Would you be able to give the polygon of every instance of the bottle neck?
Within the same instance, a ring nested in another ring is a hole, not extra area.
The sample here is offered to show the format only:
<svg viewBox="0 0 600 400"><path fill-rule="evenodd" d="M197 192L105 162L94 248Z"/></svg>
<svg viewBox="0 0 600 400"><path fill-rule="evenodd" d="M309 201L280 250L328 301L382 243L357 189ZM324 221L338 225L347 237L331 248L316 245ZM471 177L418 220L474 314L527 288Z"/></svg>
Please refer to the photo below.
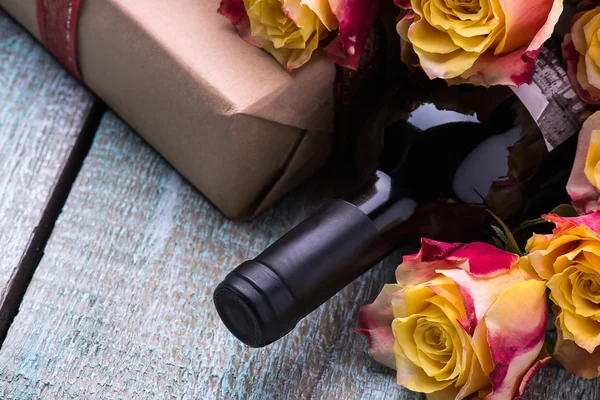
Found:
<svg viewBox="0 0 600 400"><path fill-rule="evenodd" d="M371 267L394 248L422 237L448 242L469 242L481 239L489 217L486 208L498 204L501 212L508 203L511 207L507 215L521 209L532 209L525 201L528 192L538 193L561 186L566 195L560 172L573 165L567 157L555 163L542 164L547 157L545 147L539 143L539 130L514 128L519 124L509 110L504 114L499 108L497 117L489 123L474 122L472 114L459 119L461 113L450 113L424 105L414 109L408 121L404 120L387 129L384 152L379 169L356 195L344 200L334 200L277 241L253 260L248 261L230 273L215 291L215 304L220 315L232 332L247 344L260 347L280 338L292 329L297 322ZM549 178L537 179L538 171L558 177L548 186ZM514 184L506 195L506 183ZM517 198L516 207L511 203Z"/></svg>
<svg viewBox="0 0 600 400"><path fill-rule="evenodd" d="M357 207L371 219L379 231L383 233L391 229L398 224L408 220L413 215L417 205L416 201L405 195L406 191L404 191L399 182L393 179L383 171L378 170L369 180L358 194L348 200L349 202Z"/></svg>
<svg viewBox="0 0 600 400"><path fill-rule="evenodd" d="M453 111L439 110L427 103L417 107L407 120L399 122L387 129L380 167L357 193L347 199L366 214L373 222L390 248L409 238L424 237L445 241L465 241L482 240L488 208L505 219L522 209L531 208L537 200L528 198L532 191L527 189L531 183L536 183L534 178L542 162L549 158L540 131L527 125L517 115L518 105L514 96L498 108L496 115L486 123L478 121L476 116ZM558 163L551 163L557 177L567 174L569 169ZM530 214L520 213L519 219Z"/></svg>

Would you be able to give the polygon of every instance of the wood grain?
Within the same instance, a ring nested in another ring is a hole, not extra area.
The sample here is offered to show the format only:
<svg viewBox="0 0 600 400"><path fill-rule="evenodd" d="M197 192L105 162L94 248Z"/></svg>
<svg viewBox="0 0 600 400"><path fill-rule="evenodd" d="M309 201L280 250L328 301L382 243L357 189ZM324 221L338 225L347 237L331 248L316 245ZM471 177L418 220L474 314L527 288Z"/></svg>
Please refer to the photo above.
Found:
<svg viewBox="0 0 600 400"><path fill-rule="evenodd" d="M383 283L391 281L398 256L392 257L342 292L300 324L292 334L266 349L255 350L242 346L221 324L212 305L212 290L231 268L256 254L316 208L327 198L313 184L304 187L251 223L234 223L224 218L157 155L115 117L108 114L75 185L0 354L0 399L73 398L97 398L354 399L423 399L422 395L411 393L395 385L393 372L376 364L367 353L365 341L352 332L358 307L373 300ZM74 144L93 98L73 81L27 36L0 14L0 205L0 285L13 274ZM598 380L586 381L569 376L556 366L547 366L531 382L525 399L600 399Z"/></svg>
<svg viewBox="0 0 600 400"><path fill-rule="evenodd" d="M309 187L292 196L251 223L233 223L220 214L142 141L112 115L104 120L46 249L46 254L38 268L0 353L0 398L185 398L292 399L337 397L342 398L418 398L394 386L392 373L370 361L363 339L351 332L358 307L375 296L382 282L391 279L393 270L389 263L356 282L298 326L294 333L267 349L255 350L245 347L229 334L219 320L212 303L212 290L231 268L257 253L298 222L324 199Z"/></svg>
<svg viewBox="0 0 600 400"><path fill-rule="evenodd" d="M393 372L376 364L367 353L365 341L352 332L358 307L372 300L384 282L391 281L398 256L393 257L354 283L301 323L293 333L266 349L254 350L243 346L225 330L214 310L211 298L212 290L231 268L256 254L316 208L326 197L309 184L251 223L234 223L224 218L157 155L114 116L106 116L57 225L0 354L0 399L44 398L117 398L330 399L420 399L424 397L396 387ZM576 380L553 367L546 367L529 389L526 399L598 399L597 381Z"/></svg>
<svg viewBox="0 0 600 400"><path fill-rule="evenodd" d="M0 342L17 308L27 283L43 247L43 236L48 234L55 217L49 217L48 210L51 200L65 173L76 148L82 129L91 109L94 97L74 80L28 35L0 11L0 247Z"/></svg>

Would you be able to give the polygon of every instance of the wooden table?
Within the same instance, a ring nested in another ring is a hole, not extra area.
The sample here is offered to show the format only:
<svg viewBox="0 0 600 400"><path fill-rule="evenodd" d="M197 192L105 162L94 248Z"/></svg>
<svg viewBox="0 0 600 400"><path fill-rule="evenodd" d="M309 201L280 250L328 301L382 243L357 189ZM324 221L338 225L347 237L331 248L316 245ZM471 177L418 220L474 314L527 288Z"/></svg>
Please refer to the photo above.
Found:
<svg viewBox="0 0 600 400"><path fill-rule="evenodd" d="M305 217L325 200L308 184L251 223L238 223L227 220L140 138L57 65L32 38L0 12L0 340L0 399L75 398L135 399L139 398L332 399L419 399L423 397L395 386L393 372L375 363L369 356L364 339L352 332L358 307L371 301L386 281L391 281L398 256L392 257L343 291L299 324L295 331L272 346L258 350L243 346L222 325L212 305L212 290L231 268L257 253ZM586 381L569 376L557 367L546 366L530 386L526 399L600 399L598 380Z"/></svg>

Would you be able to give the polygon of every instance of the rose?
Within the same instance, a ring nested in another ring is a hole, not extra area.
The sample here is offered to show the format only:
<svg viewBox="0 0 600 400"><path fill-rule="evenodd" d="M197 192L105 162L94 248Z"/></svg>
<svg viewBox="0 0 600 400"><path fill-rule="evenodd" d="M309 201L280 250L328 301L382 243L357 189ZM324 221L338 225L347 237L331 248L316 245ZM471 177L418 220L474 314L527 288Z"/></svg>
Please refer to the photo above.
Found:
<svg viewBox="0 0 600 400"><path fill-rule="evenodd" d="M308 62L321 41L329 36L331 32L339 28L338 36L325 48L325 52L339 65L357 70L369 30L377 14L379 2L371 0L223 0L218 12L230 19L242 38L250 43L267 51L289 71L298 68Z"/></svg>
<svg viewBox="0 0 600 400"><path fill-rule="evenodd" d="M556 227L551 235L532 235L525 249L530 253L520 261L521 268L530 276L547 282L556 318L556 325L560 332L554 356L571 372L587 378L599 376L600 355L600 212L572 218L564 218L553 214L544 216L547 221L555 223Z"/></svg>
<svg viewBox="0 0 600 400"><path fill-rule="evenodd" d="M531 276L546 281L551 293L550 297L555 305L553 309L556 316L556 325L559 330L559 336L554 355L568 371L586 378L592 378L600 375L600 250L600 212L573 218L563 218L556 215L543 216L548 221L556 224L556 228L551 235L534 235L528 242L525 250L529 252L527 257L522 258L520 264L524 271Z"/></svg>
<svg viewBox="0 0 600 400"><path fill-rule="evenodd" d="M380 0L329 0L333 14L335 15L340 23L339 31L336 38L324 49L326 54L337 64L350 69L357 70L360 62L361 55L366 43L367 37L372 26L376 19L379 10Z"/></svg>
<svg viewBox="0 0 600 400"><path fill-rule="evenodd" d="M461 399L468 396L483 397L487 399L509 399L521 397L528 381L547 359L543 350L547 316L544 282L524 279L516 264L517 256L484 243L460 244L449 244L423 239L419 254L406 257L395 273L399 284L386 285L373 304L361 308L356 330L367 337L371 353L376 360L397 370L397 382L411 390L427 393L437 399Z"/></svg>
<svg viewBox="0 0 600 400"><path fill-rule="evenodd" d="M599 209L600 187L600 112L596 112L586 120L578 137L577 149L573 167L567 186L567 190L572 200L573 205L579 213L583 214L597 211Z"/></svg>
<svg viewBox="0 0 600 400"><path fill-rule="evenodd" d="M488 86L493 85L519 85L531 82L538 53L544 42L550 37L563 9L563 0L476 0L464 1L456 0L440 1L418 0L395 0L397 5L407 11L396 27L404 43L403 60L408 64L419 64L430 78L443 78L454 84L469 82L473 84ZM406 48L406 43L412 44L412 48Z"/></svg>
<svg viewBox="0 0 600 400"><path fill-rule="evenodd" d="M588 11L579 13L574 17L570 32L565 35L563 46L563 57L567 64L568 75L571 83L574 89L582 100L590 104L600 104L600 52L597 50L600 43L598 36L600 33L600 7L596 7Z"/></svg>
<svg viewBox="0 0 600 400"><path fill-rule="evenodd" d="M289 71L304 65L311 57L313 52L317 49L320 41L328 36L329 32L338 28L338 23L330 8L327 0L315 0L300 3L300 0L223 0L219 12L230 19L238 29L241 37L268 52Z"/></svg>

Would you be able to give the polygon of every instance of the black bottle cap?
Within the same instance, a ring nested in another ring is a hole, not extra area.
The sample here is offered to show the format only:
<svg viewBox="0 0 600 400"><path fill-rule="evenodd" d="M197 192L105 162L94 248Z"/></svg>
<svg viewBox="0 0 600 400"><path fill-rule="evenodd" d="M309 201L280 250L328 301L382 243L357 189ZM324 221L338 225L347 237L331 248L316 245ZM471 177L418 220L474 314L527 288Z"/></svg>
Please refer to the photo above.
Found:
<svg viewBox="0 0 600 400"><path fill-rule="evenodd" d="M271 269L255 260L245 262L227 276L225 280L219 284L214 293L214 301L219 315L226 327L241 341L251 347L263 347L277 340L285 335L295 327L297 321L289 316L293 307L293 298L287 287Z"/></svg>
<svg viewBox="0 0 600 400"><path fill-rule="evenodd" d="M253 260L246 261L229 274L216 288L214 294L214 303L220 317L228 329L240 340L251 347L263 347L281 338L291 331L299 321L364 272L385 255L387 248L375 224L366 214L354 205L341 200L334 200L278 240Z"/></svg>

